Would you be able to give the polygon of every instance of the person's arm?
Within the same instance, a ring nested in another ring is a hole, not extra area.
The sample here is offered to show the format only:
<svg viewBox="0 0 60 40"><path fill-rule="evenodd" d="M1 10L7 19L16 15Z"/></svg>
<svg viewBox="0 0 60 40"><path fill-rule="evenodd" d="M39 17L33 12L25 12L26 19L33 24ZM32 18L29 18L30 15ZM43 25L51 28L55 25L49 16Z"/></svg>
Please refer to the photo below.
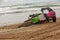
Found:
<svg viewBox="0 0 60 40"><path fill-rule="evenodd" d="M43 13L44 9L45 8L41 8L41 12Z"/></svg>
<svg viewBox="0 0 60 40"><path fill-rule="evenodd" d="M48 10L49 12L49 9L47 8L43 8L42 7L41 12L44 13L44 10Z"/></svg>
<svg viewBox="0 0 60 40"><path fill-rule="evenodd" d="M52 11L54 10L50 8L46 8L49 12Z"/></svg>

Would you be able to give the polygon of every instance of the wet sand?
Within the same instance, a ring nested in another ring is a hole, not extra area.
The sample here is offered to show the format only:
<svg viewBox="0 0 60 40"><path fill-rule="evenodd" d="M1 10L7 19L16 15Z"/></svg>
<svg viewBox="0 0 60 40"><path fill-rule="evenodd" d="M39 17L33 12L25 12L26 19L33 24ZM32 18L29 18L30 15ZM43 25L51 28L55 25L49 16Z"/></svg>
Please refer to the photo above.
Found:
<svg viewBox="0 0 60 40"><path fill-rule="evenodd" d="M32 25L28 27L17 28L17 26L21 25L19 24L17 24L6 26L2 28L0 28L0 40L60 40L60 18L56 20L58 21L55 23L52 22L40 24Z"/></svg>

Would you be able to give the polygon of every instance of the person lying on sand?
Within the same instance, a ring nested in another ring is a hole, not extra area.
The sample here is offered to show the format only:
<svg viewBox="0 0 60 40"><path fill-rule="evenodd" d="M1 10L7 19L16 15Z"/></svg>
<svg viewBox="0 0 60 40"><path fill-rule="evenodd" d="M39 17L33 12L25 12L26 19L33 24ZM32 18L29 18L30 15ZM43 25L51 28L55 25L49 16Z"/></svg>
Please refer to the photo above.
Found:
<svg viewBox="0 0 60 40"><path fill-rule="evenodd" d="M49 22L49 18L52 18L54 23L55 21L56 23L56 15L55 11L48 6L45 8L41 8L42 13L44 13L44 10L48 10L49 11L48 14L44 14L48 22Z"/></svg>

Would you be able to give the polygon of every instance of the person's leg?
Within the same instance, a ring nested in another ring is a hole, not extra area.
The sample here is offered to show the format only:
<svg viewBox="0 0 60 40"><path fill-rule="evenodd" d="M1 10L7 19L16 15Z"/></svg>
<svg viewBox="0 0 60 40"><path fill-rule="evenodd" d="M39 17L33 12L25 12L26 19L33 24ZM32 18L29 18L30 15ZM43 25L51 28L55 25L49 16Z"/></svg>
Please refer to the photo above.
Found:
<svg viewBox="0 0 60 40"><path fill-rule="evenodd" d="M47 14L45 14L46 22L49 22L49 16L48 18Z"/></svg>
<svg viewBox="0 0 60 40"><path fill-rule="evenodd" d="M53 22L56 22L56 16L53 16Z"/></svg>
<svg viewBox="0 0 60 40"><path fill-rule="evenodd" d="M49 17L46 17L47 22L49 22Z"/></svg>

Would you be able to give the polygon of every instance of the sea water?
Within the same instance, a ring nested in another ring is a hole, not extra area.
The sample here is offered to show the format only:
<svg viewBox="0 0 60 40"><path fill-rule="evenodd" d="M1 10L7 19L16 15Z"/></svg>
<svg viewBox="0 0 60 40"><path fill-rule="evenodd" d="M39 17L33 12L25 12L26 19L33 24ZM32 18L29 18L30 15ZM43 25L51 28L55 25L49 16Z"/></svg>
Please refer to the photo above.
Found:
<svg viewBox="0 0 60 40"><path fill-rule="evenodd" d="M0 12L2 13L0 14L0 26L3 26L3 25L10 25L11 24L21 23L24 22L25 20L28 20L28 16L32 14L35 14L35 13L41 13L40 9L41 10L41 7L30 7L31 5L28 6L17 6L18 9L16 9L16 6L13 7L4 7L4 8L2 8L2 11L0 7ZM60 17L60 6L57 6L57 7L55 6L54 7L51 7L56 12L56 15L58 19ZM37 6L41 4L38 4ZM46 10L45 12L47 12ZM33 5L32 5L33 6ZM18 7L19 7L19 8ZM20 7L21 7L21 8ZM20 8L20 9L19 8ZM18 11L18 12L17 11ZM20 11L20 12L19 12Z"/></svg>

